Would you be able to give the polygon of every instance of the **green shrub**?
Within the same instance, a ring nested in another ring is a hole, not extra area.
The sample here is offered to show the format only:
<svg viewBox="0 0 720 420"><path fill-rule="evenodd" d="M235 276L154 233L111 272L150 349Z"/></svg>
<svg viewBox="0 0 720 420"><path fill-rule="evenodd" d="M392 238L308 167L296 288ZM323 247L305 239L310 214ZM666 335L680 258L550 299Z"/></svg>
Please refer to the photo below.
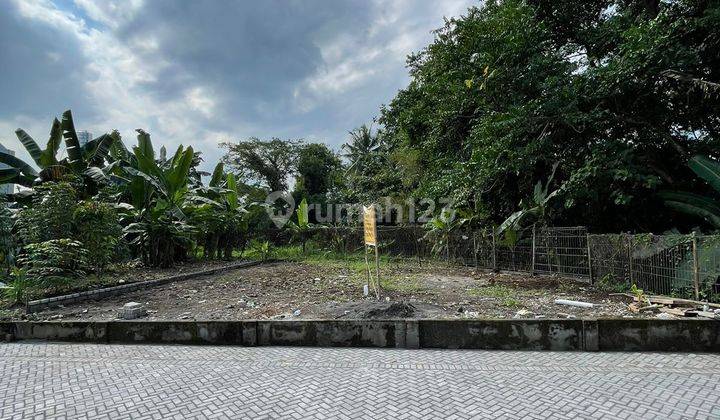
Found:
<svg viewBox="0 0 720 420"><path fill-rule="evenodd" d="M14 268L7 287L3 292L4 297L15 304L22 304L27 302L30 290L31 290L31 284L27 276L25 271L17 268Z"/></svg>
<svg viewBox="0 0 720 420"><path fill-rule="evenodd" d="M253 254L257 255L260 260L264 262L268 259L272 252L272 247L269 241L265 241L253 240L251 243L251 250Z"/></svg>
<svg viewBox="0 0 720 420"><path fill-rule="evenodd" d="M113 207L107 203L91 201L83 201L77 207L73 216L74 225L76 231L74 237L81 242L87 251L91 270L98 273L105 269L109 263L113 261L117 253L122 232L117 213Z"/></svg>
<svg viewBox="0 0 720 420"><path fill-rule="evenodd" d="M20 211L16 229L18 237L24 245L71 237L72 220L77 204L77 193L71 184L66 182L49 182L36 186L31 206Z"/></svg>
<svg viewBox="0 0 720 420"><path fill-rule="evenodd" d="M27 245L24 249L24 253L18 260L19 265L24 269L34 285L42 287L53 287L61 285L72 279L86 275L88 266L88 252L79 241L64 238L51 240Z"/></svg>
<svg viewBox="0 0 720 420"><path fill-rule="evenodd" d="M0 278L2 278L4 273L9 273L14 264L15 249L16 245L12 233L12 227L13 223L12 218L12 214L5 201L4 197L0 196Z"/></svg>

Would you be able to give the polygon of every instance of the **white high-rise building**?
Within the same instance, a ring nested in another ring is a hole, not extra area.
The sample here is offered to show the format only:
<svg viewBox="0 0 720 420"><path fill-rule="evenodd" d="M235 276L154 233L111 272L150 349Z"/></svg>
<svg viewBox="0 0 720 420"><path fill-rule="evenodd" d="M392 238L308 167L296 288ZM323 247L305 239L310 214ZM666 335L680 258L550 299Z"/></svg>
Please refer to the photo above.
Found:
<svg viewBox="0 0 720 420"><path fill-rule="evenodd" d="M87 131L78 131L77 134L80 146L82 147L92 140L92 133L91 133Z"/></svg>
<svg viewBox="0 0 720 420"><path fill-rule="evenodd" d="M15 185L13 184L0 184L0 194L10 194L14 192L14 189ZM15 152L11 150L6 148L1 144L0 145L0 152L3 152L14 156ZM6 169L10 166L0 163L0 169Z"/></svg>

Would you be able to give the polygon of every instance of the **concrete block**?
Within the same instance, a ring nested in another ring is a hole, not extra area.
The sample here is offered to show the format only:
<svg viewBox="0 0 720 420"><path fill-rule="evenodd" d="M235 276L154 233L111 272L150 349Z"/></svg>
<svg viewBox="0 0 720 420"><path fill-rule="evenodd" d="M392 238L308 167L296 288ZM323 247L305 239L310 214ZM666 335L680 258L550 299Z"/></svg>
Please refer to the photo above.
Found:
<svg viewBox="0 0 720 420"><path fill-rule="evenodd" d="M340 347L396 347L395 334L395 321L370 321L354 320L340 321L318 320L316 321L258 321L258 333L260 345Z"/></svg>
<svg viewBox="0 0 720 420"><path fill-rule="evenodd" d="M598 319L599 347L600 351L681 351L720 352L720 322L713 320L683 319L664 320L658 319Z"/></svg>
<svg viewBox="0 0 720 420"><path fill-rule="evenodd" d="M15 322L15 338L20 340L25 339L35 339L79 342L102 342L106 341L107 333L107 323L103 322Z"/></svg>
<svg viewBox="0 0 720 420"><path fill-rule="evenodd" d="M582 320L491 320L420 320L420 347L425 348L525 350L552 350L575 351L582 349Z"/></svg>
<svg viewBox="0 0 720 420"><path fill-rule="evenodd" d="M405 322L405 348L412 349L418 349L420 346L420 333L419 322L416 320L409 320Z"/></svg>
<svg viewBox="0 0 720 420"><path fill-rule="evenodd" d="M119 315L120 319L131 320L136 319L147 315L147 312L145 308L141 303L135 302L129 302L124 305L121 309Z"/></svg>
<svg viewBox="0 0 720 420"><path fill-rule="evenodd" d="M241 328L241 334L242 342L243 346L249 346L253 347L258 345L258 326L256 321L243 321Z"/></svg>
<svg viewBox="0 0 720 420"><path fill-rule="evenodd" d="M596 320L586 319L588 320L582 320L583 326L583 345L582 350L587 351L599 351L599 343L598 324Z"/></svg>

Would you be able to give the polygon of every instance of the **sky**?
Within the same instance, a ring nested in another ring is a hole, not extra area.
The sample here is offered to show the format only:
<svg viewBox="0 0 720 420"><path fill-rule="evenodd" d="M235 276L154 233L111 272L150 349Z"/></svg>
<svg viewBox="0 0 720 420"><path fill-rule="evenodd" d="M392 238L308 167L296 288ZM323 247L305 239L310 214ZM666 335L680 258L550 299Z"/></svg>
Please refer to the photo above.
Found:
<svg viewBox="0 0 720 420"><path fill-rule="evenodd" d="M382 105L387 103L410 81L405 64L407 55L420 50L434 39L431 31L442 26L444 17L463 15L473 0L265 0L261 1L169 0L4 0L0 14L0 142L31 162L13 132L20 126L44 146L53 119L67 109L73 110L76 129L91 131L94 137L118 128L128 146L136 143L135 129L142 128L150 133L156 148L163 144L171 151L181 144L203 151L206 170L214 165L224 152L217 144L251 137L295 139L325 143L337 150L347 139L347 131L376 118Z"/></svg>

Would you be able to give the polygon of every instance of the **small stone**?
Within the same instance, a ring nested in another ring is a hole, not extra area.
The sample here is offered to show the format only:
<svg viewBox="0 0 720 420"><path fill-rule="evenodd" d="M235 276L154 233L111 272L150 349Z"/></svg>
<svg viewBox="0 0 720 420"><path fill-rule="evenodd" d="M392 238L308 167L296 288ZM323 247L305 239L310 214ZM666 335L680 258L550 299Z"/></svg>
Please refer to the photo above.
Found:
<svg viewBox="0 0 720 420"><path fill-rule="evenodd" d="M386 296L385 299L386 302L390 302L390 297L388 296Z"/></svg>
<svg viewBox="0 0 720 420"><path fill-rule="evenodd" d="M117 282L120 284L124 284L126 281L123 279L121 279Z"/></svg>
<svg viewBox="0 0 720 420"><path fill-rule="evenodd" d="M522 309L518 311L517 311L515 315L514 316L515 318L532 315L534 313L526 309Z"/></svg>
<svg viewBox="0 0 720 420"><path fill-rule="evenodd" d="M88 309L85 309L81 312L84 314L88 313Z"/></svg>
<svg viewBox="0 0 720 420"><path fill-rule="evenodd" d="M180 319L185 320L189 319L190 318L189 315L182 315L180 318Z"/></svg>
<svg viewBox="0 0 720 420"><path fill-rule="evenodd" d="M293 316L295 316L296 317L301 315L301 311L302 310L298 309L293 312Z"/></svg>
<svg viewBox="0 0 720 420"><path fill-rule="evenodd" d="M537 319L541 319L545 318L545 315L535 315L534 318Z"/></svg>
<svg viewBox="0 0 720 420"><path fill-rule="evenodd" d="M317 277L313 279L315 280L313 281L317 281L316 282L321 280L321 278Z"/></svg>
<svg viewBox="0 0 720 420"><path fill-rule="evenodd" d="M659 319L671 319L676 318L672 315L667 313L661 312L662 313L658 313L655 317Z"/></svg>

